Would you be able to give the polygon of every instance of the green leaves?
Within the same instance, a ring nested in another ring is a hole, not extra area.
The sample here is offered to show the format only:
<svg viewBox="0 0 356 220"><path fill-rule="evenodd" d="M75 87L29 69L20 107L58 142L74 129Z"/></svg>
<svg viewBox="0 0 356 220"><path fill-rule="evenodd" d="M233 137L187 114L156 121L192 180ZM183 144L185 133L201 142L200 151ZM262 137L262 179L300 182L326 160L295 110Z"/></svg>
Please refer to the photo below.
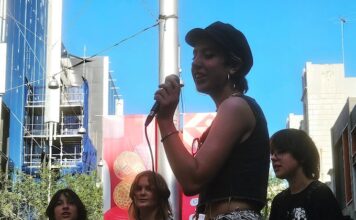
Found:
<svg viewBox="0 0 356 220"><path fill-rule="evenodd" d="M89 220L94 220L103 219L102 206L103 202L102 193L102 188L98 184L98 180L95 172L87 174L68 174L60 177L57 171L49 171L47 168L40 171L39 177L35 178L33 176L25 174L18 170L9 180L3 173L0 173L0 219L22 220L31 218L34 219L45 219L45 211L47 207L49 199L57 190L64 188L70 188L77 193L85 205L88 212Z"/></svg>
<svg viewBox="0 0 356 220"><path fill-rule="evenodd" d="M269 178L267 192L267 203L262 212L264 219L268 219L269 214L270 212L271 204L273 199L276 195L287 187L287 185L286 181L279 179L272 174L270 172Z"/></svg>

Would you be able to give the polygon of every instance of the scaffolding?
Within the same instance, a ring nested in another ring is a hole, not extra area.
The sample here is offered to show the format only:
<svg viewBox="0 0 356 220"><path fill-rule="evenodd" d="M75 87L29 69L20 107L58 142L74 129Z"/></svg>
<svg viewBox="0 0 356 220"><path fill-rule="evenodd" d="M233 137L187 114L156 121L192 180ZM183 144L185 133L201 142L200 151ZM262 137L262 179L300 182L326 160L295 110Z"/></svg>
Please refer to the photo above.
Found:
<svg viewBox="0 0 356 220"><path fill-rule="evenodd" d="M47 127L44 121L45 95L44 93L45 89L42 87L28 87L25 109L25 121L24 125L25 129L24 136L24 168L34 169L39 168L44 161L43 153L48 154L49 147L53 148L52 149L51 161L53 165L52 168L75 168L82 162L83 154L83 134L79 131L83 128L84 114L84 90L83 86L68 86L61 85L60 116L60 123L58 124L56 137L53 141L52 145L53 146L48 146Z"/></svg>

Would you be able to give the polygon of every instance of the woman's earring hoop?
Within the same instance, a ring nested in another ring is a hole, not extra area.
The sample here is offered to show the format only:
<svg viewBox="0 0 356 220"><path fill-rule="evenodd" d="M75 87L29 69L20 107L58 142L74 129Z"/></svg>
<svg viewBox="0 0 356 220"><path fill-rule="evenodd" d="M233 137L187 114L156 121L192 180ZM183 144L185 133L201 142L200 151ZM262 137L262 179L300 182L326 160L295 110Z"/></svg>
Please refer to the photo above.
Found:
<svg viewBox="0 0 356 220"><path fill-rule="evenodd" d="M230 81L231 76L229 75L231 75L235 72L232 70L229 71L231 72L227 74L227 80ZM236 89L236 85L234 81L233 82L233 88Z"/></svg>

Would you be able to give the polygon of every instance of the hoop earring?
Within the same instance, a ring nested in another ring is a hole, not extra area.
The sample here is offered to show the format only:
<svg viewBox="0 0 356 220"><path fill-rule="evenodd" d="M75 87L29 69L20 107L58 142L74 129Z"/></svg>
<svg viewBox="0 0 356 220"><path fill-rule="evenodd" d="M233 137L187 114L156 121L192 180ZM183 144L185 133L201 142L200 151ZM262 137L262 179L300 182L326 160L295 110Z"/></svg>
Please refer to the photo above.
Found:
<svg viewBox="0 0 356 220"><path fill-rule="evenodd" d="M230 81L230 77L231 79L230 74L233 74L233 69L232 71L231 69L229 74L227 74L227 80ZM234 81L233 84L233 88L236 89L236 85Z"/></svg>

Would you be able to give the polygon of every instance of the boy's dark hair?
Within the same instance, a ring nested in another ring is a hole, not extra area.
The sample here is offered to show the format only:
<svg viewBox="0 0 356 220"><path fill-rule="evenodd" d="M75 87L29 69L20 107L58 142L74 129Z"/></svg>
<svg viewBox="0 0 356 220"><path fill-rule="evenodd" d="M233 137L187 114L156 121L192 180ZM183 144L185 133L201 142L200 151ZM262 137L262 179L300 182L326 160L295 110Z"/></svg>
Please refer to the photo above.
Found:
<svg viewBox="0 0 356 220"><path fill-rule="evenodd" d="M307 177L315 180L319 179L320 169L320 159L318 151L315 144L312 139L308 135L308 134L301 130L295 129L284 129L279 131L272 135L270 142L271 152L275 151L282 152L288 152L301 164L304 173Z"/></svg>
<svg viewBox="0 0 356 220"><path fill-rule="evenodd" d="M83 220L87 220L87 212L85 206L76 193L72 190L68 188L63 189L59 190L58 190L53 196L46 210L46 214L49 218L49 220L55 220L54 210L61 195L64 195L65 197L76 205L78 212L78 219Z"/></svg>

